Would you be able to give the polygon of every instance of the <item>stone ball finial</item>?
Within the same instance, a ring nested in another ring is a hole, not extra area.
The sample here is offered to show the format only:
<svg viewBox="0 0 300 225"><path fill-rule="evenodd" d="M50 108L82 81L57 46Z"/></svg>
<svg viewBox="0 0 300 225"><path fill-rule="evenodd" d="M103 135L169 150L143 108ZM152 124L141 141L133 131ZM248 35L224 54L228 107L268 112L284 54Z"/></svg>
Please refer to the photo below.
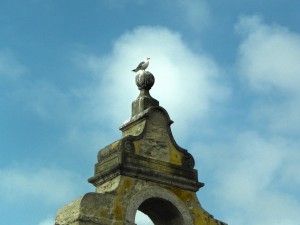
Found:
<svg viewBox="0 0 300 225"><path fill-rule="evenodd" d="M138 73L135 78L136 84L137 85L139 90L144 90L142 89L149 90L150 90L154 84L155 80L155 79L152 73L148 71L143 71L142 73Z"/></svg>

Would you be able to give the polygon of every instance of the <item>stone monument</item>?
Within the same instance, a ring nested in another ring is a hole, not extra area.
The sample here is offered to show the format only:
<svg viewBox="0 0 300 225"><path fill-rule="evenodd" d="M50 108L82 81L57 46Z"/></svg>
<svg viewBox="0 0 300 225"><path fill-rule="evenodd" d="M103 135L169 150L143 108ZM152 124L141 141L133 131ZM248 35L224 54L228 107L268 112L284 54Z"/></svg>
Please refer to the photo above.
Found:
<svg viewBox="0 0 300 225"><path fill-rule="evenodd" d="M177 145L172 135L170 126L173 122L165 109L160 106L158 101L151 97L149 91L154 83L154 77L149 71L144 71L136 75L136 83L140 91L138 98L132 104L132 115L129 121L124 123L120 128L122 135L120 139L100 150L97 157L98 161L95 165L94 176L87 180L96 187L95 192L88 193L65 206L58 211L55 222L56 225L135 225L135 215L138 210L148 215L155 225L227 225L217 220L202 208L197 198L196 193L204 184L198 181L197 171L194 167L195 163L192 155L186 150Z"/></svg>

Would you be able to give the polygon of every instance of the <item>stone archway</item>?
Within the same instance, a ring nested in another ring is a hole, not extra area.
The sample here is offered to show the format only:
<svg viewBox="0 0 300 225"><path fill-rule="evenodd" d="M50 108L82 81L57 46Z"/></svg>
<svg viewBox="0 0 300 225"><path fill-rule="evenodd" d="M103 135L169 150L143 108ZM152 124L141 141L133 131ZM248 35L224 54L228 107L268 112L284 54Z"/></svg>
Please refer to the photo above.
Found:
<svg viewBox="0 0 300 225"><path fill-rule="evenodd" d="M137 210L142 212L147 215L152 220L155 225L194 225L190 214L184 203L179 199L178 199L176 195L169 191L165 189L155 186L151 186L143 189L134 195L129 204L126 215L126 225L135 225L135 217Z"/></svg>
<svg viewBox="0 0 300 225"><path fill-rule="evenodd" d="M175 225L181 225L183 224L183 220L182 216L178 210L174 205L168 201L164 199L158 198L149 198L140 205L138 209L140 211L147 215L153 222L156 225L166 225L170 224Z"/></svg>

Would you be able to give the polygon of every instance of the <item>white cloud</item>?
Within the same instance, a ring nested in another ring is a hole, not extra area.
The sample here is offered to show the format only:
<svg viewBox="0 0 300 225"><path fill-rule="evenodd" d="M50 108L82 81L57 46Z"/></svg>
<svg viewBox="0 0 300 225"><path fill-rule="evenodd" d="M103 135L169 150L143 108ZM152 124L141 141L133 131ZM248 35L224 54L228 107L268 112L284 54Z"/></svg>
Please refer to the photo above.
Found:
<svg viewBox="0 0 300 225"><path fill-rule="evenodd" d="M262 18L255 16L250 17L242 17L236 27L237 31L243 35L243 41L240 46L238 63L239 67L239 72L249 84L252 90L260 94L260 99L254 103L257 105L253 111L253 117L263 123L267 122L269 129L274 132L283 132L288 133L295 132L299 132L300 116L300 93L299 89L300 79L300 34L290 31L286 28L278 25L268 25L262 22Z"/></svg>
<svg viewBox="0 0 300 225"><path fill-rule="evenodd" d="M240 61L241 73L246 76L253 88L262 91L272 88L282 89L286 91L299 92L300 75L299 77L300 69L300 35L290 31L286 28L278 25L267 25L263 23L261 18L256 16L251 17L242 17L236 27L238 31L246 36L240 48Z"/></svg>
<svg viewBox="0 0 300 225"><path fill-rule="evenodd" d="M225 138L209 144L195 144L193 148L197 149L198 153L197 161L206 169L212 179L213 186L208 191L214 204L220 206L220 211L224 220L230 224L259 225L267 224L286 225L296 224L300 219L300 203L298 198L300 189L299 174L300 167L298 163L300 159L299 150L300 145L298 135L300 121L299 117L300 111L300 94L298 86L300 70L299 63L300 36L279 25L270 25L263 23L261 18L254 16L252 17L242 17L236 27L242 38L237 62L244 92L251 93L251 101L245 103L250 111L245 111L245 124L250 124L252 131L245 131L245 126L235 127L230 127Z"/></svg>
<svg viewBox="0 0 300 225"><path fill-rule="evenodd" d="M16 167L4 168L0 169L0 177L1 181L0 186L0 199L11 202L26 200L30 199L30 201L39 201L44 203L53 204L64 204L72 200L76 197L78 197L78 193L80 189L77 184L82 180L82 178L70 172L63 169L59 169L42 167L36 167L32 166L28 167L27 166L22 166Z"/></svg>
<svg viewBox="0 0 300 225"><path fill-rule="evenodd" d="M300 186L298 177L297 178L300 167L296 162L300 157L298 153L299 143L295 144L289 140L278 137L265 138L253 131L248 131L234 136L226 142L221 142L216 144L198 147L200 161L206 162L201 167L210 167L208 171L214 180L214 186L207 187L211 196L211 200L215 202L215 205L219 205L224 219L227 223L234 225L242 224L246 225L259 224L275 224L279 225L290 224L295 224L300 218L299 212L300 208L300 203L298 199Z"/></svg>
<svg viewBox="0 0 300 225"><path fill-rule="evenodd" d="M213 60L203 54L201 55L194 53L182 40L179 34L162 27L140 27L123 35L115 42L113 52L107 56L84 55L83 60L89 70L97 74L99 78L97 82L98 85L93 92L89 107L91 110L89 116L92 118L103 117L113 120L114 124L118 125L125 120L124 115L130 116L131 112L131 102L136 99L139 93L134 80L135 74L130 71L147 55L151 58L148 70L154 74L156 81L151 91L151 95L155 98L160 101L160 105L166 108L175 122L175 126L183 128L190 125L193 120L202 118L210 111L213 104L222 100L228 96L228 90L219 83L222 78L219 70Z"/></svg>
<svg viewBox="0 0 300 225"><path fill-rule="evenodd" d="M228 171L234 168L230 173L226 170L220 170L219 172L224 179L224 184L229 186L222 187L226 189L227 195L223 195L229 197L239 205L240 200L243 203L253 201L255 196L262 190L268 187L268 186L272 181L272 176L276 169L281 166L283 155L283 150L285 145L278 140L272 141L266 141L254 133L250 132L248 133L244 133L238 136L238 139L234 143L234 149L236 150L240 149L238 155L235 151L236 161L233 167L227 167ZM233 196L238 198L232 199ZM224 172L228 175L223 174Z"/></svg>

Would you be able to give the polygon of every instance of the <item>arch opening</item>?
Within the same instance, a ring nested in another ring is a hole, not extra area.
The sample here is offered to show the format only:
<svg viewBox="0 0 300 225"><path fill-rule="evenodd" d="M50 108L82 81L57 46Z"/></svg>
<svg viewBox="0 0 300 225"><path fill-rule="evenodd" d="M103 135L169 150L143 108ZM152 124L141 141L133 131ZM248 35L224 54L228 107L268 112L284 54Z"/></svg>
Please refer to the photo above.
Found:
<svg viewBox="0 0 300 225"><path fill-rule="evenodd" d="M180 225L184 224L184 221L182 216L178 209L170 202L166 200L161 198L157 198L153 197L146 200L139 206L138 210L140 211L149 217L152 221L154 225Z"/></svg>

